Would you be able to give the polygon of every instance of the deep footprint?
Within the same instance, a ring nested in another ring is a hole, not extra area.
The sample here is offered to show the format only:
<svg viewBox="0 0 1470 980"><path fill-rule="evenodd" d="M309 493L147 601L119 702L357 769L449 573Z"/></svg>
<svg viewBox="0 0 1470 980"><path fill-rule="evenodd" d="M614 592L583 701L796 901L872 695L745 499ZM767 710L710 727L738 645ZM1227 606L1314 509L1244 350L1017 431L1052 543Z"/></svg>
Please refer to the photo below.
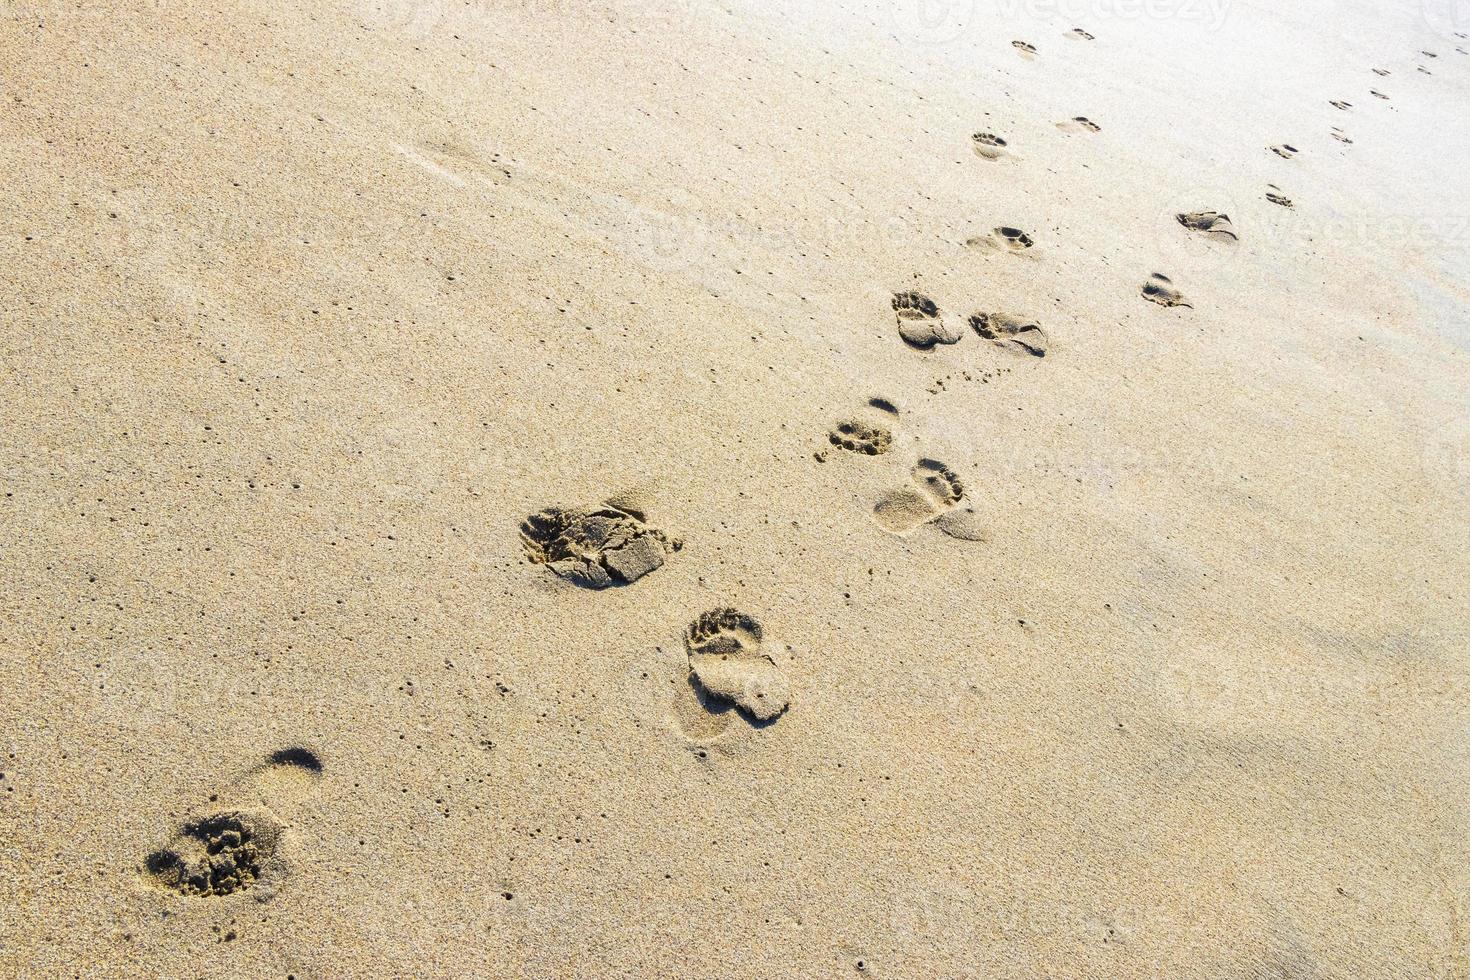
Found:
<svg viewBox="0 0 1470 980"><path fill-rule="evenodd" d="M922 350L929 350L939 344L947 345L957 343L962 337L960 330L947 324L935 303L925 295L915 292L899 292L892 297L892 306L897 319L900 336L909 345Z"/></svg>
<svg viewBox="0 0 1470 980"><path fill-rule="evenodd" d="M222 897L249 890L281 872L277 851L281 828L273 819L262 814L228 810L185 825L170 844L148 856L145 870L156 884L190 897Z"/></svg>
<svg viewBox="0 0 1470 980"><path fill-rule="evenodd" d="M1206 211L1204 212L1181 213L1175 216L1180 224L1189 230L1233 241L1238 239L1229 216L1218 212Z"/></svg>
<svg viewBox="0 0 1470 980"><path fill-rule="evenodd" d="M730 608L723 608L704 613L685 632L691 681L708 697L716 701L732 704L754 722L767 723L781 716L790 706L790 688L784 676L769 656L761 653L762 628L754 618Z"/></svg>
<svg viewBox="0 0 1470 980"><path fill-rule="evenodd" d="M976 313L969 318L970 326L983 338L1004 349L1037 357L1045 357L1050 345L1048 336L1036 321L1006 313Z"/></svg>
<svg viewBox="0 0 1470 980"><path fill-rule="evenodd" d="M1154 273L1141 288L1141 295L1146 299L1161 306L1170 308L1177 307L1193 308L1180 291L1174 287L1172 281L1166 276L1160 273Z"/></svg>
<svg viewBox="0 0 1470 980"><path fill-rule="evenodd" d="M612 507L590 511L550 508L528 518L521 524L521 534L526 555L534 563L547 565L556 574L582 587L596 589L629 584L662 566L670 554L681 549L683 543L644 523L640 516Z"/></svg>

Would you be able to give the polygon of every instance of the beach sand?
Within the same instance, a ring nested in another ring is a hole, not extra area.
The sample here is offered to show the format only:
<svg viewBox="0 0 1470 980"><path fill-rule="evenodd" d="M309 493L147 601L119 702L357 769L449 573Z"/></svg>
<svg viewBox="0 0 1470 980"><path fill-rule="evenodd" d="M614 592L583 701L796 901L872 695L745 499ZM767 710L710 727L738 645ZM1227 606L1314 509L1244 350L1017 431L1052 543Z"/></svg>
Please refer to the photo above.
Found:
<svg viewBox="0 0 1470 980"><path fill-rule="evenodd" d="M0 975L27 978L914 977L1275 979L1470 978L1470 27L1455 0L1017 4L755 0L395 0L123 4L22 0L0 7L0 490Z"/></svg>

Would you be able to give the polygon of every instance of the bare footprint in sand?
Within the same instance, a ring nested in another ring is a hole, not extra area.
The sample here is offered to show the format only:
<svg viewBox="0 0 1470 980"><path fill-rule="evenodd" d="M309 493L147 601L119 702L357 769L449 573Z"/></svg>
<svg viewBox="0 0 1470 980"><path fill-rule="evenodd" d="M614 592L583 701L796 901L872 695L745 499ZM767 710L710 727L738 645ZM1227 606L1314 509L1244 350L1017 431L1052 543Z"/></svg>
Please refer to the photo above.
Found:
<svg viewBox="0 0 1470 980"><path fill-rule="evenodd" d="M1337 109L1345 111L1352 108L1352 104L1341 100L1330 100L1330 104Z"/></svg>
<svg viewBox="0 0 1470 980"><path fill-rule="evenodd" d="M836 447L852 452L868 455L880 455L888 451L892 443L892 432L886 428L870 424L858 419L849 419L838 423L828 435L829 442Z"/></svg>
<svg viewBox="0 0 1470 980"><path fill-rule="evenodd" d="M1271 203L1290 209L1294 209L1294 202L1280 193L1280 189L1274 185L1268 185L1269 190L1266 193L1266 199Z"/></svg>
<svg viewBox="0 0 1470 980"><path fill-rule="evenodd" d="M1373 96L1381 100L1390 100L1389 96L1375 89L1371 89L1370 92Z"/></svg>
<svg viewBox="0 0 1470 980"><path fill-rule="evenodd" d="M1334 127L1331 132L1333 138L1345 144L1352 144L1354 141L1343 131L1340 128Z"/></svg>
<svg viewBox="0 0 1470 980"><path fill-rule="evenodd" d="M691 681L698 691L714 702L732 704L754 723L770 723L787 711L791 700L789 683L770 657L761 652L763 633L761 626L754 618L730 608L721 608L704 613L686 629L685 638Z"/></svg>
<svg viewBox="0 0 1470 980"><path fill-rule="evenodd" d="M554 573L584 588L601 589L631 583L662 566L670 554L682 549L682 542L645 523L643 514L612 506L595 510L549 508L527 518L520 529L526 555L533 563L547 565Z"/></svg>
<svg viewBox="0 0 1470 980"><path fill-rule="evenodd" d="M1153 273L1141 288L1141 295L1151 302L1168 308L1179 307L1193 308L1180 291L1176 288L1168 277L1160 273Z"/></svg>
<svg viewBox="0 0 1470 980"><path fill-rule="evenodd" d="M323 768L316 754L304 748L294 747L278 751L248 773L245 780L210 798L218 805L222 797L229 802L205 816L187 821L166 845L147 856L143 870L150 884L194 898L221 898L247 892L261 902L275 896L288 870L281 846L286 831L274 809L298 802L319 780Z"/></svg>
<svg viewBox="0 0 1470 980"><path fill-rule="evenodd" d="M1011 41L1013 47L1024 60L1034 60L1038 53L1035 46L1027 42L1019 40Z"/></svg>
<svg viewBox="0 0 1470 980"><path fill-rule="evenodd" d="M1067 133L1096 133L1102 130L1100 126L1086 117L1079 116L1056 124L1057 129Z"/></svg>
<svg viewBox="0 0 1470 980"><path fill-rule="evenodd" d="M1374 67L1372 70L1374 73L1380 76L1387 76L1392 73L1388 70Z"/></svg>
<svg viewBox="0 0 1470 980"><path fill-rule="evenodd" d="M1095 36L1088 32L1080 28L1073 28L1065 33L1064 37L1073 40L1081 40L1090 41L1095 40Z"/></svg>
<svg viewBox="0 0 1470 980"><path fill-rule="evenodd" d="M948 324L935 303L928 297L920 293L911 291L895 293L892 299L892 307L896 316L900 335L907 344L918 349L929 350L938 345L948 345L956 343L962 338L962 331Z"/></svg>
<svg viewBox="0 0 1470 980"><path fill-rule="evenodd" d="M993 161L999 159L1007 154L1007 141L1000 136L990 133L978 132L972 135L972 142L975 154L984 159Z"/></svg>
<svg viewBox="0 0 1470 980"><path fill-rule="evenodd" d="M897 489L885 495L874 507L874 517L882 528L893 533L904 534L935 520L953 508L963 499L964 487L957 475L945 465L933 459L921 459L911 472L912 485Z"/></svg>
<svg viewBox="0 0 1470 980"><path fill-rule="evenodd" d="M1177 213L1176 218L1181 225L1189 230L1210 236L1235 242L1238 238L1228 215L1212 211Z"/></svg>
<svg viewBox="0 0 1470 980"><path fill-rule="evenodd" d="M1018 228L1010 226L997 226L989 234L968 239L966 243L968 247L978 248L984 251L1019 255L1023 255L1033 248L1035 243L1031 236Z"/></svg>
<svg viewBox="0 0 1470 980"><path fill-rule="evenodd" d="M1291 159L1298 151L1295 147L1289 144L1280 144L1269 147L1271 151L1284 159Z"/></svg>
<svg viewBox="0 0 1470 980"><path fill-rule="evenodd" d="M979 336L1006 350L1044 358L1051 345L1048 336L1036 320L1001 312L973 314L969 319L969 323Z"/></svg>

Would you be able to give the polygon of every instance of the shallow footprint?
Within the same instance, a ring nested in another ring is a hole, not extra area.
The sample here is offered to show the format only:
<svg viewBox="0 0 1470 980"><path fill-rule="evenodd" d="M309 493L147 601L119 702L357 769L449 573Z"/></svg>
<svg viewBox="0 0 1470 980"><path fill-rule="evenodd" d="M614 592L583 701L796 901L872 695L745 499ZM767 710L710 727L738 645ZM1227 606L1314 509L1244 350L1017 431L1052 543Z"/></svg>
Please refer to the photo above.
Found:
<svg viewBox="0 0 1470 980"><path fill-rule="evenodd" d="M905 534L923 525L934 521L948 512L964 497L964 487L957 475L945 465L933 459L921 459L911 471L912 485L891 491L878 501L873 512L875 520L887 531L897 534Z"/></svg>
<svg viewBox="0 0 1470 980"><path fill-rule="evenodd" d="M1285 159L1290 159L1299 151L1288 143L1270 146L1271 151L1277 155Z"/></svg>
<svg viewBox="0 0 1470 980"><path fill-rule="evenodd" d="M1289 209L1294 209L1294 204L1292 200L1279 193L1280 189L1273 185L1268 185L1271 189L1267 191L1266 198L1269 202Z"/></svg>
<svg viewBox="0 0 1470 980"><path fill-rule="evenodd" d="M1073 28L1065 33L1064 37L1073 40L1084 40L1088 41L1095 40L1095 36L1088 32L1080 28Z"/></svg>
<svg viewBox="0 0 1470 980"><path fill-rule="evenodd" d="M947 325L936 304L929 297L917 292L894 293L891 304L897 319L900 336L909 345L919 349L928 350L939 344L947 345L957 343L962 337L961 330Z"/></svg>
<svg viewBox="0 0 1470 980"><path fill-rule="evenodd" d="M1212 211L1177 213L1176 218L1180 224L1189 230L1234 241L1239 240L1228 215Z"/></svg>
<svg viewBox="0 0 1470 980"><path fill-rule="evenodd" d="M1083 115L1055 124L1059 130L1069 133L1095 133L1100 132L1101 127Z"/></svg>
<svg viewBox="0 0 1470 980"><path fill-rule="evenodd" d="M1341 100L1331 100L1330 104L1336 108L1345 111L1352 108L1352 104Z"/></svg>
<svg viewBox="0 0 1470 980"><path fill-rule="evenodd" d="M1389 96L1375 89L1370 90L1370 92L1373 96L1382 100L1390 100Z"/></svg>
<svg viewBox="0 0 1470 980"><path fill-rule="evenodd" d="M1352 144L1354 141L1349 137L1341 129L1334 127L1331 133L1333 138L1345 144Z"/></svg>
<svg viewBox="0 0 1470 980"><path fill-rule="evenodd" d="M784 713L790 705L790 686L772 659L761 652L762 628L754 618L731 608L721 608L704 613L686 629L685 638L691 680L699 691L714 701L732 704L754 722L769 723Z"/></svg>
<svg viewBox="0 0 1470 980"><path fill-rule="evenodd" d="M681 549L683 543L644 523L641 515L613 507L588 511L552 507L526 518L521 524L521 535L526 555L533 563L546 565L558 575L582 587L596 589L629 584L662 566L670 554Z"/></svg>
<svg viewBox="0 0 1470 980"><path fill-rule="evenodd" d="M1011 41L1013 47L1024 60L1034 60L1038 53L1035 46L1027 42L1019 40Z"/></svg>
<svg viewBox="0 0 1470 980"><path fill-rule="evenodd" d="M1179 307L1193 308L1180 291L1176 288L1168 277L1160 273L1155 273L1141 286L1141 295L1149 301L1168 308Z"/></svg>
<svg viewBox="0 0 1470 980"><path fill-rule="evenodd" d="M1027 318L1005 313L975 313L969 319L970 326L983 338L1002 348L1043 358L1049 349L1049 337L1036 321Z"/></svg>
<svg viewBox="0 0 1470 980"><path fill-rule="evenodd" d="M990 234L969 239L965 244L970 247L976 247L988 251L1015 254L1023 254L1034 247L1035 241L1021 229L1009 226L1000 226L993 229Z"/></svg>
<svg viewBox="0 0 1470 980"><path fill-rule="evenodd" d="M993 161L999 159L1007 154L1007 140L995 134L982 132L978 132L972 135L972 142L975 154L984 159Z"/></svg>

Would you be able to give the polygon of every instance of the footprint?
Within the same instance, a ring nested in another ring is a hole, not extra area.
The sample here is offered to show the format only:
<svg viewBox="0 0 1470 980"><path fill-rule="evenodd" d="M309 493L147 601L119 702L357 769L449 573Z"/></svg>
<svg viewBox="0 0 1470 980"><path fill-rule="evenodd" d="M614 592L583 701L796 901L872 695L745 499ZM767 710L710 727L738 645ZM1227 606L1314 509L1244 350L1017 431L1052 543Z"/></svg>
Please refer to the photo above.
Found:
<svg viewBox="0 0 1470 980"><path fill-rule="evenodd" d="M1172 280L1160 273L1154 273L1141 288L1141 293L1144 298L1159 305L1170 308L1182 306L1193 309L1193 305L1185 299L1182 293L1173 286Z"/></svg>
<svg viewBox="0 0 1470 980"><path fill-rule="evenodd" d="M1352 108L1352 104L1341 100L1331 100L1329 104L1340 110L1347 110Z"/></svg>
<svg viewBox="0 0 1470 980"><path fill-rule="evenodd" d="M840 422L828 435L830 444L848 451L870 455L878 455L888 452L892 443L892 432L884 427L870 425L860 420L852 419Z"/></svg>
<svg viewBox="0 0 1470 980"><path fill-rule="evenodd" d="M928 350L939 344L956 344L962 337L961 330L947 325L936 304L925 295L915 292L900 292L893 295L892 307L896 315L900 335L905 342L916 348Z"/></svg>
<svg viewBox="0 0 1470 980"><path fill-rule="evenodd" d="M660 567L671 553L681 550L682 542L645 523L642 513L611 507L589 511L551 507L527 518L521 525L521 536L527 557L534 563L547 565L555 573L581 587L596 589L629 584Z"/></svg>
<svg viewBox="0 0 1470 980"><path fill-rule="evenodd" d="M975 153L982 158L988 160L995 160L999 159L1007 154L1007 142L1004 138L990 133L978 132L972 135L972 141Z"/></svg>
<svg viewBox="0 0 1470 980"><path fill-rule="evenodd" d="M145 865L147 873L158 885L190 897L222 897L254 889L262 900L274 893L274 885L283 874L284 866L277 853L282 827L272 818L260 813L225 811L186 824L167 846L149 855Z"/></svg>
<svg viewBox="0 0 1470 980"><path fill-rule="evenodd" d="M1072 133L1083 132L1096 133L1100 131L1101 127L1086 117L1079 116L1056 124L1057 128L1064 132Z"/></svg>
<svg viewBox="0 0 1470 980"><path fill-rule="evenodd" d="M969 318L969 324L980 336L1000 347L1038 357L1044 357L1049 349L1049 339L1039 324L1033 320L1004 313L976 313Z"/></svg>
<svg viewBox="0 0 1470 980"><path fill-rule="evenodd" d="M1380 76L1387 76L1392 73L1388 70L1374 67L1372 70L1374 73Z"/></svg>
<svg viewBox="0 0 1470 980"><path fill-rule="evenodd" d="M953 509L963 498L964 488L957 475L945 465L933 459L921 459L911 471L912 485L889 492L874 507L874 516L879 525L891 533L905 534L923 525L934 521Z"/></svg>
<svg viewBox="0 0 1470 980"><path fill-rule="evenodd" d="M1334 139L1346 144L1352 144L1354 141L1344 133L1341 129L1334 127L1331 134Z"/></svg>
<svg viewBox="0 0 1470 980"><path fill-rule="evenodd" d="M1382 100L1390 100L1389 96L1375 89L1369 91L1373 96Z"/></svg>
<svg viewBox="0 0 1470 980"><path fill-rule="evenodd" d="M685 638L691 681L699 691L714 701L732 704L754 722L769 723L781 716L790 706L790 686L770 656L761 653L763 630L754 618L730 608L721 608L704 613L686 629Z"/></svg>
<svg viewBox="0 0 1470 980"><path fill-rule="evenodd" d="M1073 28L1065 33L1064 37L1074 40L1083 40L1088 41L1095 40L1095 36L1088 32L1080 28Z"/></svg>
<svg viewBox="0 0 1470 980"><path fill-rule="evenodd" d="M251 797L250 805L228 805L207 816L186 822L167 845L146 856L143 870L154 885L191 897L224 897L249 891L261 902L274 896L287 870L281 851L284 827L271 808L297 803L320 779L323 766L316 754L305 748L293 747L274 752L264 763L251 770L242 782L210 798L216 802L221 796L239 802Z"/></svg>
<svg viewBox="0 0 1470 980"><path fill-rule="evenodd" d="M1228 215L1212 211L1176 214L1176 217L1180 224L1189 230L1234 241L1239 240Z"/></svg>
<svg viewBox="0 0 1470 980"><path fill-rule="evenodd" d="M1285 159L1290 159L1299 151L1289 144L1281 144L1270 147L1271 151L1277 155Z"/></svg>
<svg viewBox="0 0 1470 980"><path fill-rule="evenodd" d="M1292 200L1279 193L1280 189L1275 187L1275 185L1268 185L1273 190L1268 190L1266 194L1266 199L1272 203L1290 209L1294 209L1294 204Z"/></svg>
<svg viewBox="0 0 1470 980"><path fill-rule="evenodd" d="M966 244L971 247L976 247L989 251L1022 254L1034 246L1034 240L1022 230L1008 226L1001 226L993 229L990 234L969 239Z"/></svg>
<svg viewBox="0 0 1470 980"><path fill-rule="evenodd" d="M1033 60L1037 55L1037 48L1028 42L1017 40L1010 42L1024 60Z"/></svg>
<svg viewBox="0 0 1470 980"><path fill-rule="evenodd" d="M1432 75L1433 73L1423 66L1417 66L1417 70L1421 73L1428 75Z"/></svg>

